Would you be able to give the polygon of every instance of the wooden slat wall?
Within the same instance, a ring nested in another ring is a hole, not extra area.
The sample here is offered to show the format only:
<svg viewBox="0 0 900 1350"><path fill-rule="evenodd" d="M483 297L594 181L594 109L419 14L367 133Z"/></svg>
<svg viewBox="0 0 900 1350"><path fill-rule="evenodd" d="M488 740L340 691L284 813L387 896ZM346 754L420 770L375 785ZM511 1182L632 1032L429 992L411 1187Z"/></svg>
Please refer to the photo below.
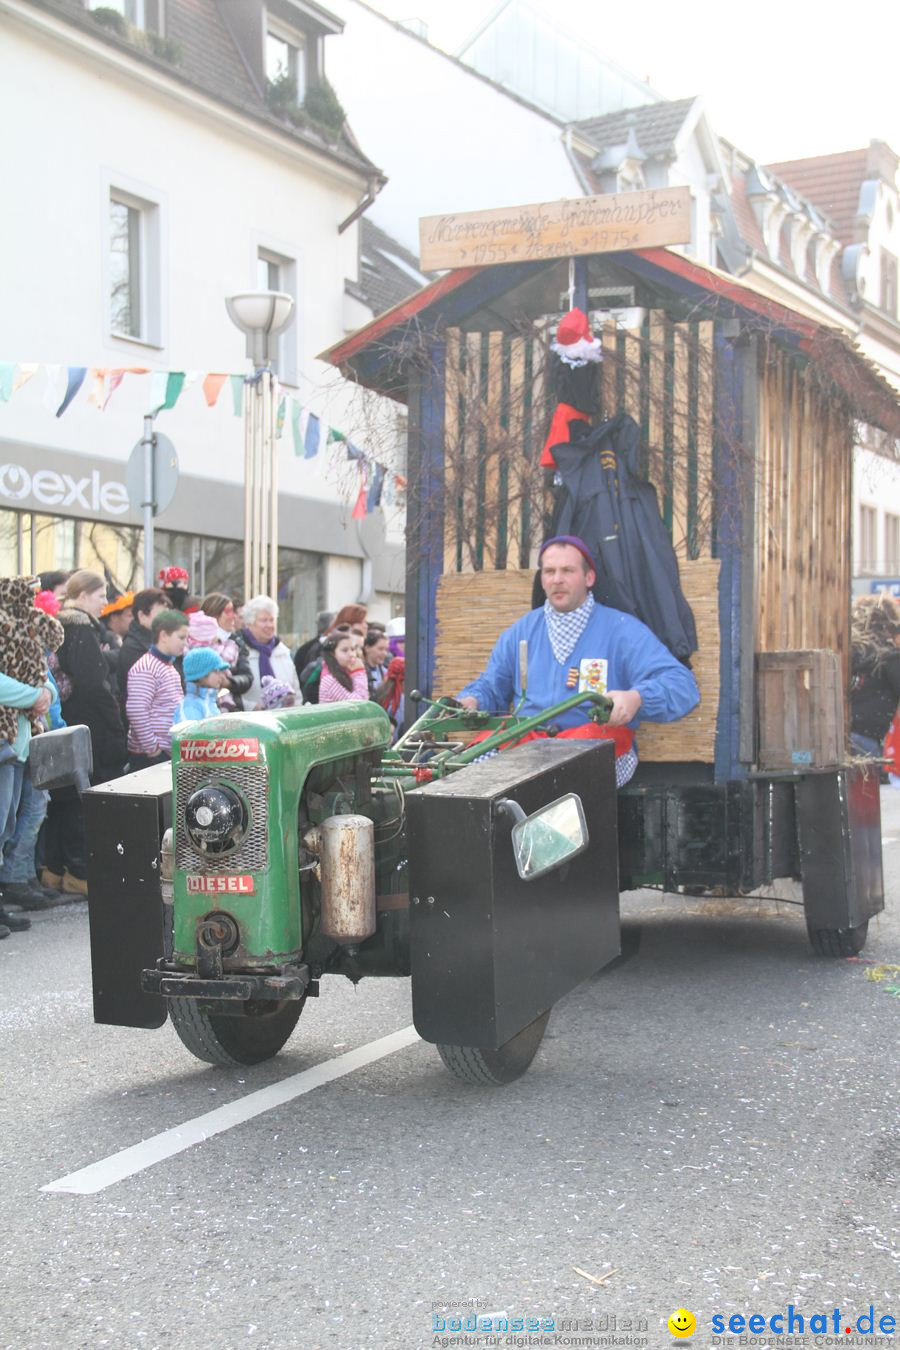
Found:
<svg viewBox="0 0 900 1350"><path fill-rule="evenodd" d="M452 328L447 334L445 571L473 571L500 566L517 568L527 559L533 561L540 543L544 500L536 465L548 423L545 352L538 338L507 336L499 332L462 334ZM647 428L647 473L657 490L661 513L670 529L678 559L711 557L714 486L712 475L713 325L710 321L675 324L661 311L651 311L642 332L623 332L610 323L603 328L604 360L598 373L604 417L622 409ZM506 483L505 502L499 490Z"/></svg>
<svg viewBox="0 0 900 1350"><path fill-rule="evenodd" d="M774 343L763 343L760 352L760 398L757 511L760 568L758 648L761 652L826 649L839 653L844 667L844 687L848 688L849 628L852 439L846 407L815 383L811 370Z"/></svg>
<svg viewBox="0 0 900 1350"><path fill-rule="evenodd" d="M535 470L548 421L544 349L536 338L450 331L447 340L445 572L439 586L434 691L453 695L483 668L498 634L528 608L545 507L540 475ZM641 333L623 332L608 324L603 331L604 361L598 374L604 417L622 408L646 428L645 460L665 519L673 533L685 593L697 619L699 650L691 662L701 688L702 706L690 717L670 727L644 726L639 739L643 759L713 761L719 689L718 560L713 557L712 417L713 413L713 322L673 324L662 311L651 311ZM506 482L506 502L498 499Z"/></svg>

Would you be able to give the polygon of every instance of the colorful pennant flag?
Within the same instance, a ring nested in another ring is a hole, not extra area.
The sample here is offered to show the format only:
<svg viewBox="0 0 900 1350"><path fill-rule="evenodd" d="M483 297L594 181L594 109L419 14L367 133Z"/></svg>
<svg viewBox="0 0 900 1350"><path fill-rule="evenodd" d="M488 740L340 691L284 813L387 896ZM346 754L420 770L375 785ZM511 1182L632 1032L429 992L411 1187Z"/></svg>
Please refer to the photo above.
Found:
<svg viewBox="0 0 900 1350"><path fill-rule="evenodd" d="M168 378L168 372L160 371L154 371L151 375L149 412L154 415L163 405L165 401Z"/></svg>
<svg viewBox="0 0 900 1350"><path fill-rule="evenodd" d="M308 416L308 421L304 441L304 458L310 459L316 456L319 450L321 429L320 419L310 412Z"/></svg>
<svg viewBox="0 0 900 1350"><path fill-rule="evenodd" d="M210 408L215 406L222 388L228 376L223 373L208 373L203 380L202 389L207 404Z"/></svg>
<svg viewBox="0 0 900 1350"><path fill-rule="evenodd" d="M0 363L0 401L4 402L8 401L13 390L13 383L15 371L15 363Z"/></svg>
<svg viewBox="0 0 900 1350"><path fill-rule="evenodd" d="M126 372L125 368L115 368L108 371L108 380L106 397L103 407L103 411L105 411L113 395L123 381Z"/></svg>
<svg viewBox="0 0 900 1350"><path fill-rule="evenodd" d="M367 491L365 470L361 468L360 479L360 487L356 502L353 509L352 518L357 520L365 518L367 514Z"/></svg>
<svg viewBox="0 0 900 1350"><path fill-rule="evenodd" d="M158 411L173 409L182 391L186 377L184 372L169 372L167 376L164 402Z"/></svg>
<svg viewBox="0 0 900 1350"><path fill-rule="evenodd" d="M58 419L63 415L81 388L87 373L87 367L67 367L67 380L66 391L62 401L55 414Z"/></svg>
<svg viewBox="0 0 900 1350"><path fill-rule="evenodd" d="M276 439L280 439L283 433L286 411L286 399L283 395L278 404L276 419Z"/></svg>
<svg viewBox="0 0 900 1350"><path fill-rule="evenodd" d="M367 512L370 513L380 505L385 477L386 471L383 465L375 462L371 485L369 489L367 501Z"/></svg>
<svg viewBox="0 0 900 1350"><path fill-rule="evenodd" d="M12 392L15 393L25 385L35 374L39 367L39 363L19 363L17 369L12 388Z"/></svg>
<svg viewBox="0 0 900 1350"><path fill-rule="evenodd" d="M45 367L46 384L42 400L45 407L54 414L64 394L66 381L64 367L57 364L52 364Z"/></svg>
<svg viewBox="0 0 900 1350"><path fill-rule="evenodd" d="M294 451L295 457L301 457L303 450L303 429L301 425L301 420L305 411L296 401L291 399L290 416Z"/></svg>
<svg viewBox="0 0 900 1350"><path fill-rule="evenodd" d="M229 379L231 386L233 405L233 411L235 416L242 415L244 394L244 377L240 375L229 375Z"/></svg>
<svg viewBox="0 0 900 1350"><path fill-rule="evenodd" d="M90 389L87 402L102 411L105 405L105 389L107 372L105 368L92 367L89 371Z"/></svg>

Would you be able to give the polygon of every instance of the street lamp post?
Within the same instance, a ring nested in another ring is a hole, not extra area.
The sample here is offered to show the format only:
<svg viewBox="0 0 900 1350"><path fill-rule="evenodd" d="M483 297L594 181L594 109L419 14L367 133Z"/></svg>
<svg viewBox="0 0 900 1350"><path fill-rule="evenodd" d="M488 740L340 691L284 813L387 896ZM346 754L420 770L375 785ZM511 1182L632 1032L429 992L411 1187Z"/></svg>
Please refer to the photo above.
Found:
<svg viewBox="0 0 900 1350"><path fill-rule="evenodd" d="M270 291L240 292L225 301L229 317L247 337L246 355L252 360L254 373L245 384L244 415L245 446L244 525L244 600L261 593L277 598L278 580L278 482L276 449L277 381L271 367L277 337L286 329L292 319L294 303L290 294Z"/></svg>

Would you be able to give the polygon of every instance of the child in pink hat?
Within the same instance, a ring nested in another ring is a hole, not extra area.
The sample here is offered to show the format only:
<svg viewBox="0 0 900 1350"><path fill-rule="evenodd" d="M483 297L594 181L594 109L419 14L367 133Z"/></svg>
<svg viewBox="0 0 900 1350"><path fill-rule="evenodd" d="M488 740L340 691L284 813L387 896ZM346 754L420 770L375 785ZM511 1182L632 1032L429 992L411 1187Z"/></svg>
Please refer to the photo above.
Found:
<svg viewBox="0 0 900 1350"><path fill-rule="evenodd" d="M216 618L201 611L195 611L188 616L188 634L185 648L185 652L202 647L211 649L220 657L227 667L232 667L238 656L238 648L234 639L222 639ZM236 707L234 697L228 688L221 688L217 696L218 705L221 711L234 711Z"/></svg>

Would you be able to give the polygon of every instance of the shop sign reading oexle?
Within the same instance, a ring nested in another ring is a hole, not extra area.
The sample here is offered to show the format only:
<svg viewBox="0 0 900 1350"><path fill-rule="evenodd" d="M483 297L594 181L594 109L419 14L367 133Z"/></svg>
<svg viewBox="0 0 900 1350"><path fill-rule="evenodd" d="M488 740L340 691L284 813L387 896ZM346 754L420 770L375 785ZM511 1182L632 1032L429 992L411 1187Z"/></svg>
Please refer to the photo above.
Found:
<svg viewBox="0 0 900 1350"><path fill-rule="evenodd" d="M100 470L94 469L80 477L75 475L44 468L30 472L21 465L13 463L0 464L0 498L19 503L30 497L41 506L80 509L89 514L101 511L111 515L122 515L130 509L125 483L117 480L102 480Z"/></svg>

